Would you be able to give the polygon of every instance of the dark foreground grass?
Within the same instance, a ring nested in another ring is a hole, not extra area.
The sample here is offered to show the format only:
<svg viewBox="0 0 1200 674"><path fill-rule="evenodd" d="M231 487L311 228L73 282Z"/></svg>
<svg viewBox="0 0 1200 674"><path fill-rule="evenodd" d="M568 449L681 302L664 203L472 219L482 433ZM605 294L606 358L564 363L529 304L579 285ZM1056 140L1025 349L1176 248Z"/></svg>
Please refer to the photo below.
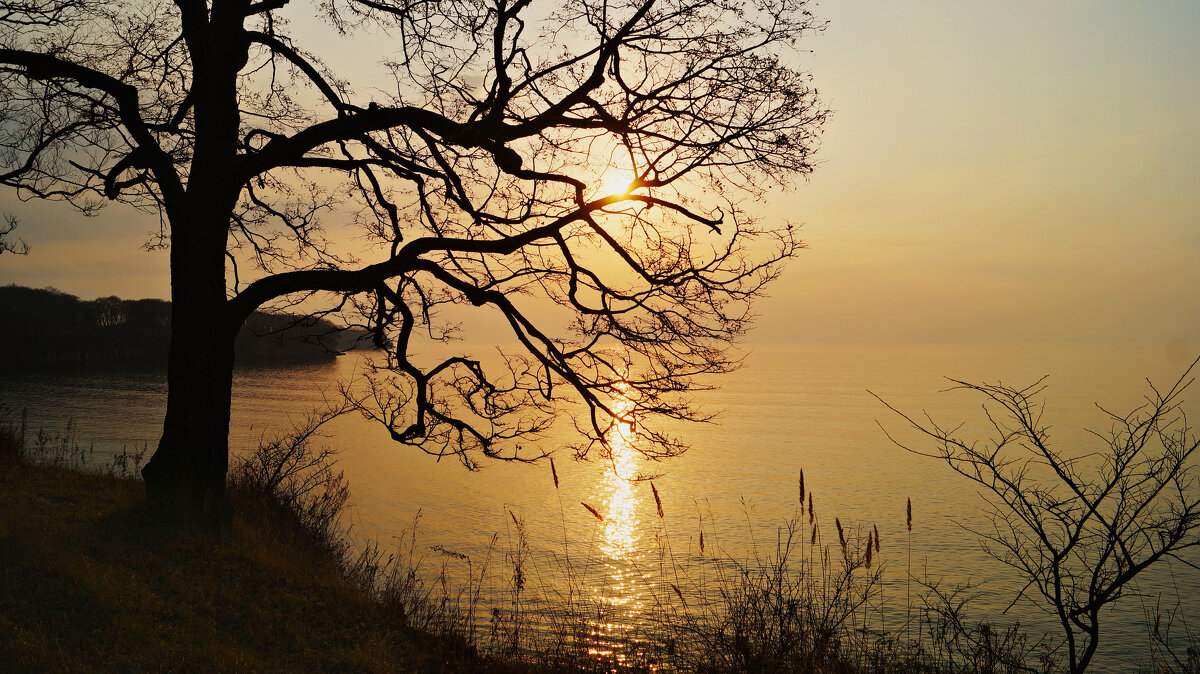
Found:
<svg viewBox="0 0 1200 674"><path fill-rule="evenodd" d="M257 450L234 462L229 483L237 516L222 536L159 524L142 509L144 485L136 480L80 472L82 453L70 435L30 439L12 414L0 414L0 671L138 671L701 672L714 674L796 672L867 673L1036 671L986 649L902 643L867 627L879 594L879 567L871 567L872 538L839 535L840 555L820 544L814 512L790 522L785 542L772 554L740 562L708 548L712 565L680 566L666 548L661 575L677 581L656 587L643 627L617 640L611 658L599 651L595 625L604 609L577 591L564 598L556 588L528 584L532 572L522 521L512 513L520 544L505 556L498 573L511 578L510 601L491 610L490 627L480 624L479 591L487 564L470 570L467 590L448 585L445 570L431 578L414 546L386 555L373 545L357 550L338 518L350 495L332 451L309 442L337 410L308 419L292 432L263 439ZM123 451L108 472L135 473L142 454ZM552 629L533 629L529 608L536 606ZM580 580L568 564L567 576L578 591Z"/></svg>
<svg viewBox="0 0 1200 674"><path fill-rule="evenodd" d="M325 422L342 413L341 408L315 413L289 432L262 438L257 449L237 456L229 472L236 517L221 536L159 524L144 512L141 481L71 469L98 465L70 436L27 435L25 424L0 403L0 671L177 671L520 672L762 674L1007 674L1061 671L1053 640L1028 636L1019 626L969 620L964 610L971 588L940 589L934 582L912 605L906 591L903 624L885 623L879 533L872 527L823 527L800 474L798 512L776 531L775 546L734 557L705 542L703 520L697 549L674 551L665 537L659 541L657 581L646 584L647 602L635 625L613 622L604 603L583 590L592 562L566 556L537 559L532 554L522 518L509 510L517 534L504 555L494 536L487 557L475 560L439 546L417 547L415 530L391 553L370 542L353 542L340 516L349 500L349 486L335 464L335 452L313 442ZM1159 653L1145 671L1198 673L1190 648L1183 657ZM144 452L123 450L104 471L135 475ZM481 596L485 584L508 588L503 597ZM465 564L465 575L446 572L451 564ZM664 500L653 490L661 518Z"/></svg>
<svg viewBox="0 0 1200 674"><path fill-rule="evenodd" d="M251 507L239 507L231 530L219 539L203 532L181 533L155 522L142 511L143 485L135 480L79 473L61 468L27 465L16 455L0 452L0 671L495 671L502 668L448 642L428 638L397 623L356 585L344 579L337 563L294 532L280 531L280 523Z"/></svg>

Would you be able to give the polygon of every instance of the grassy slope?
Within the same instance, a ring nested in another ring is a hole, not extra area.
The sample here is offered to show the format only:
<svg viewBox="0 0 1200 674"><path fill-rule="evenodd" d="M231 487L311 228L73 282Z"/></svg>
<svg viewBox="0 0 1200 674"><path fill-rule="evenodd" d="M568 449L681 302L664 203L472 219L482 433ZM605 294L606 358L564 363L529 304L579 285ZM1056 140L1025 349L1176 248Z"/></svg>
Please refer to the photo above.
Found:
<svg viewBox="0 0 1200 674"><path fill-rule="evenodd" d="M0 455L0 670L31 671L472 671L484 665L468 656L448 656L400 625L389 624L376 605L339 577L336 569L293 537L245 512L237 517L231 532L220 541L205 533L177 534L156 524L140 511L141 482L25 465Z"/></svg>

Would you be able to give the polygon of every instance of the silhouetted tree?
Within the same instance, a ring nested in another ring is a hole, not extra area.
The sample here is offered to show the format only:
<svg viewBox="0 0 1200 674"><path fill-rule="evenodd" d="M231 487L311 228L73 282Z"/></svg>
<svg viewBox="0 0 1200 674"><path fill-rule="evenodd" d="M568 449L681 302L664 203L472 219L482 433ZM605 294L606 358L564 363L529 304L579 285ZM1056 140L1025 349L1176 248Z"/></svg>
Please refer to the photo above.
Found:
<svg viewBox="0 0 1200 674"><path fill-rule="evenodd" d="M1152 386L1145 404L1124 415L1104 410L1111 425L1108 431L1092 433L1101 445L1095 449L1064 450L1049 443L1049 427L1042 422L1044 379L1024 388L952 380L957 388L983 394L991 437L978 442L958 436L960 426L944 427L928 417L920 421L883 402L933 443L928 451L891 437L899 446L920 455L938 458L982 488L991 527L977 532L986 553L1017 571L1026 583L1013 604L1025 596L1052 615L1061 627L1070 672L1083 672L1092 660L1101 636L1102 610L1127 595L1138 576L1151 566L1174 559L1195 568L1197 560L1179 556L1200 545L1200 480L1195 459L1200 441L1179 405L1196 362L1165 392Z"/></svg>
<svg viewBox="0 0 1200 674"><path fill-rule="evenodd" d="M738 205L811 170L810 156L825 114L796 60L796 40L819 27L802 0L573 0L550 12L525 0L329 0L311 9L334 32L355 32L390 47L391 94L369 82L358 92L300 44L283 12L294 0L22 0L0 9L0 181L28 197L65 200L87 212L107 198L160 215L162 244L169 245L173 303L167 411L161 440L144 473L150 503L174 513L223 519L233 341L239 325L259 306L321 292L331 308L358 308L388 357L359 406L386 424L394 440L475 463L478 455L530 460L540 453L521 441L544 430L554 413L550 402L565 393L584 404L582 454L599 445L615 419L637 417L647 454L671 455L683 445L642 418L702 419L686 400L697 376L731 369L726 346L747 328L750 302L800 246L789 225L762 226ZM449 334L437 311L448 303L489 308L502 316L521 348L496 374L466 356L423 365L409 357L414 334L442 340ZM367 261L337 255L322 236L321 215L356 222L376 249ZM537 310L533 298L549 299L559 313ZM617 173L628 187L600 188Z"/></svg>
<svg viewBox="0 0 1200 674"><path fill-rule="evenodd" d="M128 319L121 299L115 296L108 297L100 297L90 303L90 307L94 313L94 321L96 325L105 327L122 325Z"/></svg>

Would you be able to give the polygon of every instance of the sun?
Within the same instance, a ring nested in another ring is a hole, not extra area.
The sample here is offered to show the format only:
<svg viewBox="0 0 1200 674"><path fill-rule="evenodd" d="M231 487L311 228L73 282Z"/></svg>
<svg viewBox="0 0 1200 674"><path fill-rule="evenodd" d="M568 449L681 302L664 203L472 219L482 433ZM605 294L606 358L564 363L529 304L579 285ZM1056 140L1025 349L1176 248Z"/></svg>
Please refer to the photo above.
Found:
<svg viewBox="0 0 1200 674"><path fill-rule="evenodd" d="M624 171L614 169L608 171L602 176L598 193L599 196L604 197L616 195L627 195L633 190L633 182L630 175Z"/></svg>

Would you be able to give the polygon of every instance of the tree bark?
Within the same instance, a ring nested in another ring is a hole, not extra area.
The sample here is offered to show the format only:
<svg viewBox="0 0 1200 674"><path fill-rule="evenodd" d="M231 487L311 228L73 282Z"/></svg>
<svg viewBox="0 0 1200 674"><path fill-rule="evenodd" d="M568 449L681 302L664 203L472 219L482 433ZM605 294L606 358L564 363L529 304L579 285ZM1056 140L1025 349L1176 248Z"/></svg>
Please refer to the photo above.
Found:
<svg viewBox="0 0 1200 674"><path fill-rule="evenodd" d="M194 209L182 217L172 218L171 255L172 298L172 323L168 370L168 401L162 436L155 453L142 471L149 506L163 518L221 529L227 525L232 514L226 495L226 476L228 465L228 440L234 348L237 327L229 318L225 292L225 249L229 212L219 206L193 200Z"/></svg>
<svg viewBox="0 0 1200 674"><path fill-rule="evenodd" d="M172 330L168 367L168 402L162 437L155 453L143 470L148 504L164 517L219 528L227 527L232 514L226 493L226 482L234 342L241 320L234 320L226 298L225 268L230 221L242 187L236 176L239 121L236 76L246 61L248 43L243 39L241 2L214 2L209 13L204 2L180 2L185 37L192 60L196 143L185 194L177 201L164 203L171 229Z"/></svg>

